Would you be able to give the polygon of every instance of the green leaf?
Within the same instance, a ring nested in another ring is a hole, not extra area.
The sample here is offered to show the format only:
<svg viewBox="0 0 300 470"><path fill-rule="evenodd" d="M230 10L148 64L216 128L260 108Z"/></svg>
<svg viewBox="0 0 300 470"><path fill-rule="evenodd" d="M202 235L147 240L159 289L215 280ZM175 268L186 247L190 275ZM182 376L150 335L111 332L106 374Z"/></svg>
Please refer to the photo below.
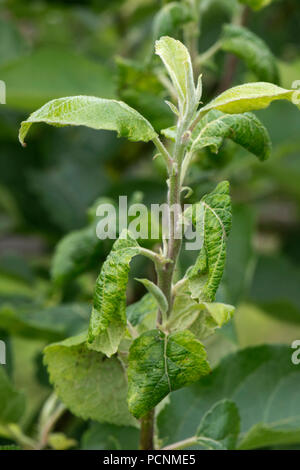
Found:
<svg viewBox="0 0 300 470"><path fill-rule="evenodd" d="M154 39L158 39L163 36L169 36L173 37L177 35L178 30L180 30L185 23L192 20L192 15L190 10L185 3L174 2L170 2L162 7L156 15L153 22Z"/></svg>
<svg viewBox="0 0 300 470"><path fill-rule="evenodd" d="M214 333L217 328L220 328L232 318L235 309L233 306L214 302L201 302L199 303L192 299L189 291L184 287L177 293L166 327L171 331L175 331L187 329L191 331L199 340L202 340Z"/></svg>
<svg viewBox="0 0 300 470"><path fill-rule="evenodd" d="M269 5L273 0L239 0L239 2L250 7L254 10L259 10Z"/></svg>
<svg viewBox="0 0 300 470"><path fill-rule="evenodd" d="M130 450L137 449L139 444L139 430L134 427L130 427L118 426L110 424L101 424L92 422L88 430L83 433L81 449L85 450Z"/></svg>
<svg viewBox="0 0 300 470"><path fill-rule="evenodd" d="M256 82L252 83L248 83L231 88L224 92L200 110L200 115L203 115L213 108L231 114L240 113L267 108L273 101L284 99L292 101L295 90L287 90L267 82Z"/></svg>
<svg viewBox="0 0 300 470"><path fill-rule="evenodd" d="M221 46L223 50L234 54L244 61L249 69L254 72L258 79L262 81L278 84L279 82L279 72L275 58L268 46L261 38L246 28L238 25L226 24L223 28L223 33L221 39Z"/></svg>
<svg viewBox="0 0 300 470"><path fill-rule="evenodd" d="M112 130L117 131L119 137L125 137L132 141L143 141L148 142L157 135L150 123L141 115L137 111L120 101L104 99L91 96L72 96L53 100L46 104L41 108L31 114L27 120L22 122L19 134L19 139L22 145L29 130L33 123L37 123L44 122L51 125L58 126L65 126L70 125L79 126L81 125L96 129Z"/></svg>
<svg viewBox="0 0 300 470"><path fill-rule="evenodd" d="M69 438L63 433L50 433L48 440L49 445L52 449L57 450L67 450L77 445L77 441L75 439Z"/></svg>
<svg viewBox="0 0 300 470"><path fill-rule="evenodd" d="M145 287L149 292L155 299L157 303L157 305L161 311L162 313L166 313L168 309L168 302L165 296L159 287L151 281L147 279L137 279L136 277L136 280L143 284Z"/></svg>
<svg viewBox="0 0 300 470"><path fill-rule="evenodd" d="M13 108L30 112L40 107L45 103L55 98L59 98L72 95L85 95L100 96L104 98L115 98L115 82L112 78L112 70L108 66L73 52L74 48L71 46L73 50L55 47L42 47L30 54L23 55L21 58L1 67L0 72L1 79L7 83L7 105ZM20 44L24 43L23 39L18 43Z"/></svg>
<svg viewBox="0 0 300 470"><path fill-rule="evenodd" d="M151 293L147 293L149 294L144 295L140 300L128 306L126 310L126 315L129 322L134 326L139 325L144 322L147 317L155 316L156 318L157 312L157 302Z"/></svg>
<svg viewBox="0 0 300 470"><path fill-rule="evenodd" d="M195 264L187 273L189 288L193 298L206 302L210 302L214 301L217 290L222 277L225 264L226 254L226 240L229 234L231 226L231 202L229 192L229 183L225 181L217 186L214 191L207 195L205 195L199 203L192 207L192 221L197 228L199 225L203 236L203 245ZM188 213L184 214L189 217Z"/></svg>
<svg viewBox="0 0 300 470"><path fill-rule="evenodd" d="M218 152L225 138L228 138L240 145L250 152L257 156L261 160L265 160L270 156L271 150L271 141L267 130L256 116L252 113L238 114L224 114L219 111L212 110L200 121L193 131L191 138L191 152L196 152L205 147L209 146L212 152Z"/></svg>
<svg viewBox="0 0 300 470"><path fill-rule="evenodd" d="M157 419L160 432L160 438L165 439L166 443L182 440L194 435L199 422L212 405L220 400L227 399L233 400L238 407L241 419L241 432L238 447L245 448L259 448L273 445L300 443L300 405L298 397L298 393L300 382L300 368L292 363L291 358L293 350L288 346L279 346L265 345L244 349L228 356L216 367L211 375L203 378L196 384L171 396L170 405L166 406Z"/></svg>
<svg viewBox="0 0 300 470"><path fill-rule="evenodd" d="M129 266L131 259L139 253L139 246L136 241L127 230L124 230L117 241L114 244L112 250L103 265L99 276L97 280L94 295L92 315L90 321L89 336L88 340L90 348L104 353L108 356L115 354L126 329L126 289L128 280Z"/></svg>
<svg viewBox="0 0 300 470"><path fill-rule="evenodd" d="M208 448L218 450L233 449L235 448L240 428L240 420L238 408L233 401L225 399L217 403L205 413L196 434L199 444Z"/></svg>
<svg viewBox="0 0 300 470"><path fill-rule="evenodd" d="M182 331L173 333L168 336L161 331L157 330L152 330L144 333L134 341L130 349L128 372L128 401L129 409L134 416L138 418L142 416L154 407L166 396L171 392L183 387L200 379L200 377L209 373L210 368L206 358L206 352L203 345L188 331Z"/></svg>
<svg viewBox="0 0 300 470"><path fill-rule="evenodd" d="M96 257L100 255L103 242L97 238L95 225L92 225L79 230L71 232L61 239L56 247L52 261L51 272L51 276L54 282L58 284L62 284L72 279L88 269L92 264Z"/></svg>
<svg viewBox="0 0 300 470"><path fill-rule="evenodd" d="M200 98L197 100L191 60L188 50L181 42L167 36L165 36L155 42L155 51L157 55L159 55L165 66L169 74L178 97L180 111L183 113L187 109L195 109Z"/></svg>
<svg viewBox="0 0 300 470"><path fill-rule="evenodd" d="M24 412L25 408L25 399L24 395L15 389L11 383L5 371L3 366L0 366L0 404L1 402L0 411L0 424L2 425L19 422Z"/></svg>
<svg viewBox="0 0 300 470"><path fill-rule="evenodd" d="M103 354L87 349L86 342L86 332L78 336L70 338L60 343L52 344L46 347L44 351L44 361L48 368L50 379L58 396L73 414L84 419L92 419L96 421L122 425L131 425L135 423L128 410L126 402L127 384L123 366L117 357L108 359Z"/></svg>

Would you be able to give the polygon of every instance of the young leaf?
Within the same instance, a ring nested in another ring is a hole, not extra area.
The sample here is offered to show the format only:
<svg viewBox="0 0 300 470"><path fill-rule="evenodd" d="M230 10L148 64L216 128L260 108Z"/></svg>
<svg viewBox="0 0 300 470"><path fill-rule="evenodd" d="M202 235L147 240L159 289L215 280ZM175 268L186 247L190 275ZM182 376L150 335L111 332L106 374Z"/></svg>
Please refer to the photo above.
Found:
<svg viewBox="0 0 300 470"><path fill-rule="evenodd" d="M161 331L157 330L152 330L144 333L134 341L130 349L128 373L128 401L129 409L134 416L139 418L149 411L171 392L199 380L200 377L209 373L210 368L206 358L206 352L203 345L188 331L182 331L173 333L168 336Z"/></svg>
<svg viewBox="0 0 300 470"><path fill-rule="evenodd" d="M292 101L295 90L287 90L267 82L255 82L253 83L248 83L234 87L225 91L220 95L201 109L200 116L205 114L212 109L216 109L231 114L240 113L267 108L273 101L284 99Z"/></svg>
<svg viewBox="0 0 300 470"><path fill-rule="evenodd" d="M192 299L189 290L185 288L182 288L175 297L173 307L166 326L169 331L175 331L187 329L195 335L197 339L202 340L214 333L216 329L221 327L229 321L232 317L235 309L233 306L214 302L201 302L199 303Z"/></svg>
<svg viewBox="0 0 300 470"><path fill-rule="evenodd" d="M223 33L221 39L221 46L223 50L234 54L243 60L249 69L254 72L258 79L266 82L279 83L279 72L275 58L266 43L258 36L246 28L238 25L226 24L223 28Z"/></svg>
<svg viewBox="0 0 300 470"><path fill-rule="evenodd" d="M187 108L194 111L197 105L196 93L193 75L193 72L190 55L187 49L181 42L167 36L165 36L155 42L155 50L157 55L159 55L165 66L169 74L172 81L178 97L180 111L183 113Z"/></svg>
<svg viewBox="0 0 300 470"><path fill-rule="evenodd" d="M140 325L148 316L157 316L157 302L155 298L154 298L152 294L148 293L143 296L140 300L130 305L126 309L126 315L129 322L134 326Z"/></svg>
<svg viewBox="0 0 300 470"><path fill-rule="evenodd" d="M209 146L212 152L217 153L225 138L229 138L255 155L261 160L267 159L271 152L271 141L267 130L255 115L251 113L239 114L224 114L216 110L212 110L198 123L193 132L191 138L191 152L198 151L205 147Z"/></svg>
<svg viewBox="0 0 300 470"><path fill-rule="evenodd" d="M191 20L192 18L191 12L188 7L187 4L178 2L172 2L163 6L159 12L155 16L153 24L154 35L154 39L158 39L163 36L170 36L174 37L178 29L182 27L185 23Z"/></svg>
<svg viewBox="0 0 300 470"><path fill-rule="evenodd" d="M61 343L52 344L46 347L44 353L44 361L48 368L51 382L54 386L56 392L59 397L72 413L81 418L121 425L130 425L135 424L133 419L129 413L126 402L127 384L123 366L116 357L108 359L102 354L97 352L88 350L86 346L86 332L78 336L69 338Z"/></svg>
<svg viewBox="0 0 300 470"><path fill-rule="evenodd" d="M250 7L254 10L259 10L269 5L273 0L239 0L239 2Z"/></svg>
<svg viewBox="0 0 300 470"><path fill-rule="evenodd" d="M196 434L198 443L199 444L210 449L220 450L235 449L240 427L240 420L238 408L233 401L226 399L216 403L212 408L210 408L202 419Z"/></svg>
<svg viewBox="0 0 300 470"><path fill-rule="evenodd" d="M112 250L103 265L99 276L97 280L94 295L93 308L90 323L88 343L88 347L94 350L103 352L108 356L115 354L126 329L126 289L128 280L129 266L132 257L139 253L139 245L126 229L121 234L119 239L114 244Z"/></svg>
<svg viewBox="0 0 300 470"><path fill-rule="evenodd" d="M138 281L142 283L155 299L159 308L161 312L166 313L168 309L168 304L167 300L165 296L159 287L148 279L135 279Z"/></svg>
<svg viewBox="0 0 300 470"><path fill-rule="evenodd" d="M50 101L41 108L31 114L27 120L22 122L19 134L19 139L22 145L32 124L42 122L56 126L63 126L72 125L77 126L81 125L96 129L112 130L117 131L119 137L125 137L132 141L143 141L147 142L153 139L157 135L152 126L144 117L135 110L124 103L120 101L105 99L89 96L71 96Z"/></svg>
<svg viewBox="0 0 300 470"><path fill-rule="evenodd" d="M203 245L195 264L187 273L189 288L193 298L203 302L210 302L214 301L217 289L222 277L225 263L226 253L226 240L229 234L231 226L231 204L229 192L229 183L225 181L217 186L213 192L203 197L201 201L192 210L192 221L197 227L200 221L204 237ZM196 213L200 212L201 221L197 220L200 216ZM186 216L191 217L187 212Z"/></svg>
<svg viewBox="0 0 300 470"><path fill-rule="evenodd" d="M9 379L3 367L4 366L0 366L0 404L1 402L0 411L0 425L19 422L25 410L25 396L14 388Z"/></svg>

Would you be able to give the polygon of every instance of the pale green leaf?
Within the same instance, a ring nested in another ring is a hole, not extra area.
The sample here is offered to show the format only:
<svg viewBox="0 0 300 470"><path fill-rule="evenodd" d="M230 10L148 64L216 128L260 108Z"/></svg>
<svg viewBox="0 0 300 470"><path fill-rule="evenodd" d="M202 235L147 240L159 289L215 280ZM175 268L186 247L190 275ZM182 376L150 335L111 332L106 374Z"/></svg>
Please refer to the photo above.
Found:
<svg viewBox="0 0 300 470"><path fill-rule="evenodd" d="M217 403L205 413L196 434L198 440L198 444L209 448L218 450L225 449L233 449L235 448L240 428L240 420L238 408L233 401L226 399Z"/></svg>
<svg viewBox="0 0 300 470"><path fill-rule="evenodd" d="M154 39L158 39L163 36L170 36L174 37L179 29L181 29L184 24L192 19L192 15L190 10L187 4L178 2L170 2L163 6L156 15L153 22Z"/></svg>
<svg viewBox="0 0 300 470"><path fill-rule="evenodd" d="M269 5L274 0L239 0L239 2L250 7L254 10L259 10Z"/></svg>
<svg viewBox="0 0 300 470"><path fill-rule="evenodd" d="M53 100L46 104L41 108L31 114L27 120L22 122L19 134L19 139L22 144L32 124L42 122L56 126L65 126L69 125L80 126L86 126L95 129L113 130L117 132L119 137L125 137L132 141L143 141L148 142L157 135L152 126L144 117L135 110L124 103L120 101L99 98L91 96L72 96Z"/></svg>
<svg viewBox="0 0 300 470"><path fill-rule="evenodd" d="M257 156L260 160L264 160L268 158L271 152L271 141L267 130L256 116L252 113L238 114L224 114L216 110L212 110L200 121L193 131L190 144L191 152L196 152L205 147L209 147L213 152L217 153L226 137L240 145L250 152Z"/></svg>
<svg viewBox="0 0 300 470"><path fill-rule="evenodd" d="M192 213L191 218L196 228L200 226L200 232L203 232L203 245L195 264L187 273L189 288L193 298L203 302L210 302L214 301L217 290L222 277L225 264L226 254L226 240L229 234L231 226L231 202L229 192L229 183L225 181L217 186L214 191L207 195L205 195L199 203L192 207ZM187 212L186 216L191 217Z"/></svg>
<svg viewBox="0 0 300 470"><path fill-rule="evenodd" d="M190 55L187 49L181 42L167 36L164 36L155 42L155 50L157 55L159 55L165 66L169 74L178 97L180 111L183 112L187 109L191 109L195 110L197 103L196 93L193 75L193 72Z"/></svg>
<svg viewBox="0 0 300 470"><path fill-rule="evenodd" d="M204 339L214 333L217 328L220 328L232 318L235 310L233 306L215 302L196 302L192 297L185 285L177 294L174 300L173 306L166 327L171 331L175 331L187 329L189 330L200 340Z"/></svg>
<svg viewBox="0 0 300 470"><path fill-rule="evenodd" d="M148 293L143 296L140 300L128 306L126 310L127 319L133 326L137 326L143 322L147 316L156 315L157 313L157 303L155 299L152 294Z"/></svg>
<svg viewBox="0 0 300 470"><path fill-rule="evenodd" d="M70 338L60 343L52 344L46 347L44 353L44 361L48 368L50 379L58 396L71 412L80 418L121 425L130 425L135 423L130 415L126 404L127 383L123 366L117 357L108 359L103 354L87 349L86 342L86 332L78 336Z"/></svg>
<svg viewBox="0 0 300 470"><path fill-rule="evenodd" d="M166 313L168 309L168 302L164 294L158 286L151 281L147 279L137 279L136 277L136 280L143 284L145 287L149 292L155 299L160 310L164 313Z"/></svg>
<svg viewBox="0 0 300 470"><path fill-rule="evenodd" d="M20 392L16 390L10 381L4 369L4 365L0 365L0 370L0 424L3 425L11 423L15 423L19 422L24 412L25 408L25 399L24 395Z"/></svg>
<svg viewBox="0 0 300 470"><path fill-rule="evenodd" d="M261 38L246 28L238 25L226 24L223 28L223 33L221 39L221 46L223 50L234 54L243 60L249 69L254 72L258 79L266 82L279 83L279 72L275 58L268 46Z"/></svg>
<svg viewBox="0 0 300 470"><path fill-rule="evenodd" d="M201 109L200 116L212 109L217 109L226 113L232 114L245 112L267 108L273 101L284 99L292 101L295 90L288 90L266 82L256 82L252 83L248 83L231 88L224 92Z"/></svg>
<svg viewBox="0 0 300 470"><path fill-rule="evenodd" d="M124 230L117 241L114 244L112 250L103 265L95 287L92 313L90 321L88 344L89 348L102 352L109 356L116 353L120 342L125 332L126 326L126 289L128 280L129 266L131 259L139 253L139 246L136 241L127 230Z"/></svg>
<svg viewBox="0 0 300 470"><path fill-rule="evenodd" d="M300 444L300 404L299 400L300 370L299 365L294 365L291 360L292 349L288 346L282 346L265 345L245 349L232 354L225 358L214 370L210 376L202 378L198 383L175 394L170 396L170 404L163 410L158 418L158 424L160 431L160 437L165 440L165 444L185 439L193 435L200 421L205 414L216 402L225 398L233 400L238 407L241 419L241 430L238 447L245 449L262 448L266 446L296 444Z"/></svg>
<svg viewBox="0 0 300 470"><path fill-rule="evenodd" d="M154 407L166 396L172 391L176 390L196 381L201 377L209 373L210 368L206 358L206 352L203 345L188 331L182 331L173 333L168 336L161 331L157 330L152 330L144 333L134 341L130 349L128 373L128 402L131 413L138 418L142 416Z"/></svg>
<svg viewBox="0 0 300 470"><path fill-rule="evenodd" d="M69 438L63 433L50 433L48 440L49 445L52 449L57 450L67 450L77 445L77 441L75 439Z"/></svg>

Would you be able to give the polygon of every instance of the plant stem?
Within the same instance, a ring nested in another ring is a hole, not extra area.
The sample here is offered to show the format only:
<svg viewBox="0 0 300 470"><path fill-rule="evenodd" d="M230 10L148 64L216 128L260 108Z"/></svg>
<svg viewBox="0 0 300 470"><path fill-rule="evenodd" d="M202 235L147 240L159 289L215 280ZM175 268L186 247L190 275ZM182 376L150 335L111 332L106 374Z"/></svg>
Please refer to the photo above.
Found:
<svg viewBox="0 0 300 470"><path fill-rule="evenodd" d="M140 449L143 450L153 450L154 448L154 423L155 409L151 409L141 420L141 424L140 443Z"/></svg>
<svg viewBox="0 0 300 470"><path fill-rule="evenodd" d="M183 449L194 445L197 443L197 439L194 435L193 437L183 440L162 448L162 450L178 450Z"/></svg>

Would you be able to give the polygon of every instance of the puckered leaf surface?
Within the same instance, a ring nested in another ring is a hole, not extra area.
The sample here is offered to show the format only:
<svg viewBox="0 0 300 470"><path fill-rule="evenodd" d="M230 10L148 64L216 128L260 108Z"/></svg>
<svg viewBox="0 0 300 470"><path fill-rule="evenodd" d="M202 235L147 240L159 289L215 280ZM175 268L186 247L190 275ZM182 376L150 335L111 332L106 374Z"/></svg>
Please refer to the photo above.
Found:
<svg viewBox="0 0 300 470"><path fill-rule="evenodd" d="M63 402L75 415L85 419L92 419L96 421L122 425L134 424L134 421L128 410L126 401L127 383L123 366L117 357L108 359L103 354L89 350L86 346L86 332L78 336L70 338L60 343L52 344L46 347L44 354L44 361L48 368L51 383L53 383L56 393Z"/></svg>
<svg viewBox="0 0 300 470"><path fill-rule="evenodd" d="M193 131L191 138L191 152L196 152L205 147L209 147L213 152L217 153L223 142L227 137L258 157L262 161L269 157L271 150L271 141L268 132L259 119L253 113L237 114L225 114L216 110L212 110L200 121Z"/></svg>
<svg viewBox="0 0 300 470"><path fill-rule="evenodd" d="M86 126L95 129L113 130L117 132L119 137L125 137L132 141L149 141L156 137L156 133L150 123L138 112L121 101L106 99L90 96L72 96L53 100L47 103L41 108L31 114L27 120L22 122L19 134L19 139L22 144L32 124L42 122L56 126L65 126L69 125L80 126Z"/></svg>
<svg viewBox="0 0 300 470"><path fill-rule="evenodd" d="M126 229L120 236L113 246L112 250L103 265L95 287L92 315L91 314L88 343L89 348L102 352L109 356L115 353L124 334L126 327L126 289L128 280L129 266L132 257L139 253L139 245Z"/></svg>
<svg viewBox="0 0 300 470"><path fill-rule="evenodd" d="M203 345L188 331L179 331L166 336L162 331L156 330L152 330L144 333L134 341L130 349L128 373L128 401L129 409L134 416L138 418L142 416L154 407L166 396L171 392L194 382L204 375L210 372L210 368L206 358L206 352Z"/></svg>
<svg viewBox="0 0 300 470"><path fill-rule="evenodd" d="M215 298L216 292L222 277L226 258L226 239L229 234L231 226L231 202L229 192L229 183L225 181L217 186L214 191L209 194L204 196L201 201L192 208L192 222L199 228L199 222L203 238L203 245L195 264L188 272L188 284L193 298L203 302L213 302Z"/></svg>
<svg viewBox="0 0 300 470"><path fill-rule="evenodd" d="M258 36L246 28L238 25L226 24L223 28L223 32L221 40L221 46L223 50L234 54L243 60L249 69L254 72L258 79L266 82L279 83L279 73L275 58L266 43Z"/></svg>

